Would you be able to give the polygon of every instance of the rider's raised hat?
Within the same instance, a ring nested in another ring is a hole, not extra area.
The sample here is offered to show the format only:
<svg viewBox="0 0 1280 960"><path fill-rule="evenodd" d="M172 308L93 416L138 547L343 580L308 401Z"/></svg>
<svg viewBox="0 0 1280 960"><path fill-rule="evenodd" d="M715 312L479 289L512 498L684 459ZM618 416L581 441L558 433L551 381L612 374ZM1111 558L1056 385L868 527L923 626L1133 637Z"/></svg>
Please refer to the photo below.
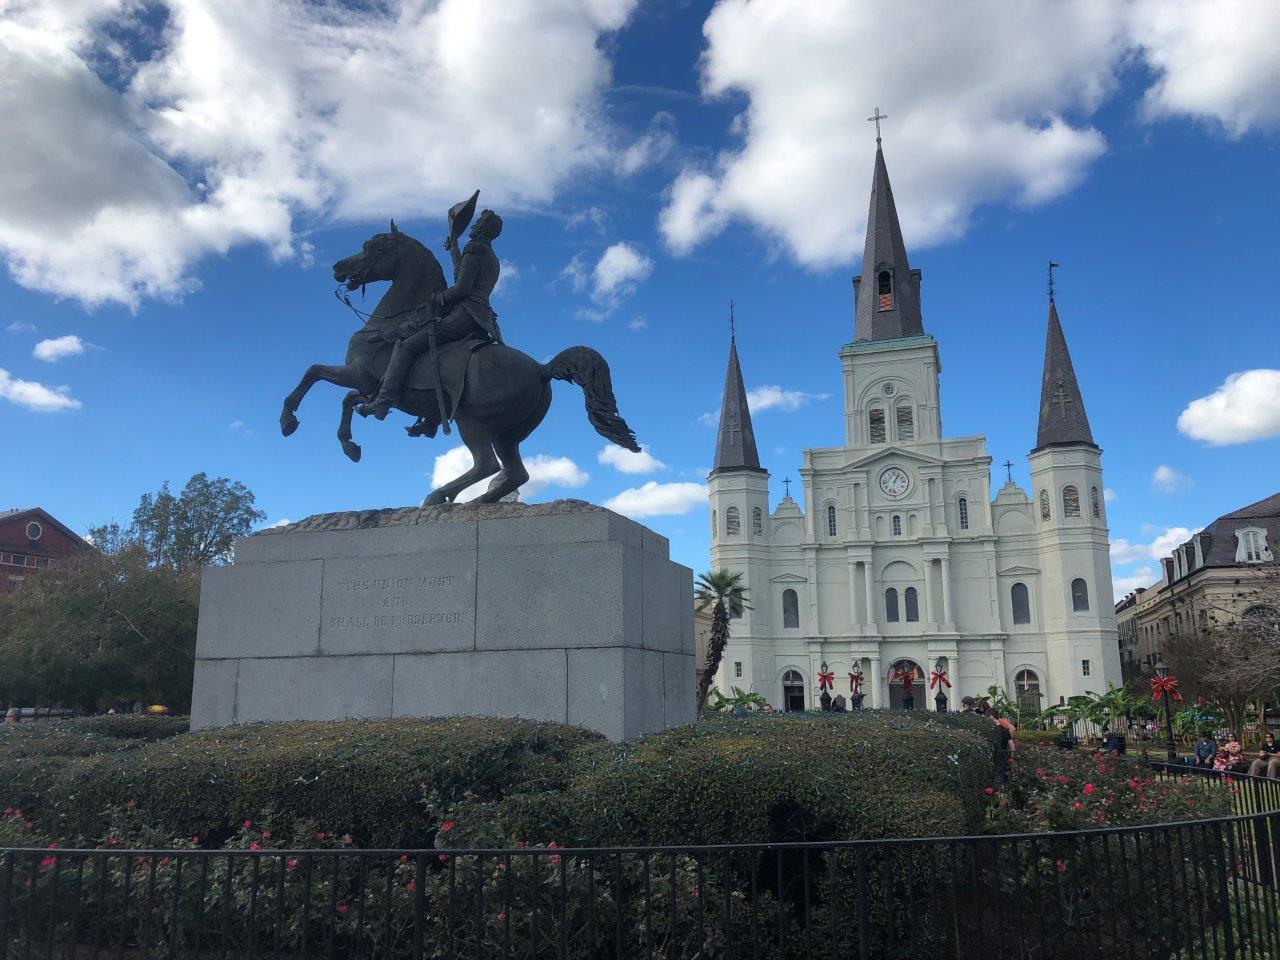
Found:
<svg viewBox="0 0 1280 960"><path fill-rule="evenodd" d="M451 238L456 241L467 228L473 219L477 204L479 192L478 188L469 199L453 205L448 212L448 218Z"/></svg>

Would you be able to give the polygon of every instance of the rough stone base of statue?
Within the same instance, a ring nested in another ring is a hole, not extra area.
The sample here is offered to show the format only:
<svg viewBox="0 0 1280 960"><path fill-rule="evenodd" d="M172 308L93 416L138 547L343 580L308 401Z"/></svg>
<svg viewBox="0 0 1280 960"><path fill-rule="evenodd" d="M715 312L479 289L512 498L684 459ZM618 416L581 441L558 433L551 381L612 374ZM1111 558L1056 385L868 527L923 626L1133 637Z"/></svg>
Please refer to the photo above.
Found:
<svg viewBox="0 0 1280 960"><path fill-rule="evenodd" d="M237 542L234 565L206 568L202 585L192 709L192 729L256 721L378 717L471 715L522 717L583 725L619 741L696 719L691 570L670 561L668 540L632 521L586 502L566 500L534 505L507 503L363 511L320 515Z"/></svg>

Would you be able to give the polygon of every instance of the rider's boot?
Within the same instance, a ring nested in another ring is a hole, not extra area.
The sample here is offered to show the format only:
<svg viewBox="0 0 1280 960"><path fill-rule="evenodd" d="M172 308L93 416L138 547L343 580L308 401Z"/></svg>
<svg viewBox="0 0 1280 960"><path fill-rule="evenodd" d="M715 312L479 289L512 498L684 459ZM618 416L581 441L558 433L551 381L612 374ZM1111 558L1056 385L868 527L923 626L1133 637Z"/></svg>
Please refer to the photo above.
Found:
<svg viewBox="0 0 1280 960"><path fill-rule="evenodd" d="M404 380L414 359L414 352L405 349L403 340L395 344L377 396L372 402L359 405L355 410L362 416L373 416L379 420L383 420L398 401Z"/></svg>

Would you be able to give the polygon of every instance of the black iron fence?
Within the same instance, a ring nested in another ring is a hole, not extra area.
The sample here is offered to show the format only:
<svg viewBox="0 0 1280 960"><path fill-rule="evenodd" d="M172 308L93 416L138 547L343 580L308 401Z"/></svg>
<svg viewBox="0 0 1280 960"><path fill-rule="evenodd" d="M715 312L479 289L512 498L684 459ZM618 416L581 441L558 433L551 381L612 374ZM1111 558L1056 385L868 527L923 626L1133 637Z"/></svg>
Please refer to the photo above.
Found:
<svg viewBox="0 0 1280 960"><path fill-rule="evenodd" d="M1231 785L1239 814L1230 818L1055 834L699 847L394 851L166 850L0 850L0 958L290 957L373 958L806 958L1096 958L1280 958L1280 852L1280 782L1235 776ZM1187 770L1156 765L1159 777L1191 776ZM1208 774L1204 789L1219 789L1225 781Z"/></svg>

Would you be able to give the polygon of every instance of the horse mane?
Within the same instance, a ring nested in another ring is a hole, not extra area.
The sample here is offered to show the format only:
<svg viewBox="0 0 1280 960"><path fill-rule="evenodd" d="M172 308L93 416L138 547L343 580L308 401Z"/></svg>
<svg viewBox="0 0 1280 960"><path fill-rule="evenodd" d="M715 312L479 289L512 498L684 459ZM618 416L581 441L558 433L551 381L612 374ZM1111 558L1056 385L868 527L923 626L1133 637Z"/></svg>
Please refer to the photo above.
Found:
<svg viewBox="0 0 1280 960"><path fill-rule="evenodd" d="M419 255L425 269L430 272L438 274L438 284L431 285L431 292L444 289L448 286L444 271L434 253L416 238L404 233L399 233L399 237L402 244L410 245Z"/></svg>

